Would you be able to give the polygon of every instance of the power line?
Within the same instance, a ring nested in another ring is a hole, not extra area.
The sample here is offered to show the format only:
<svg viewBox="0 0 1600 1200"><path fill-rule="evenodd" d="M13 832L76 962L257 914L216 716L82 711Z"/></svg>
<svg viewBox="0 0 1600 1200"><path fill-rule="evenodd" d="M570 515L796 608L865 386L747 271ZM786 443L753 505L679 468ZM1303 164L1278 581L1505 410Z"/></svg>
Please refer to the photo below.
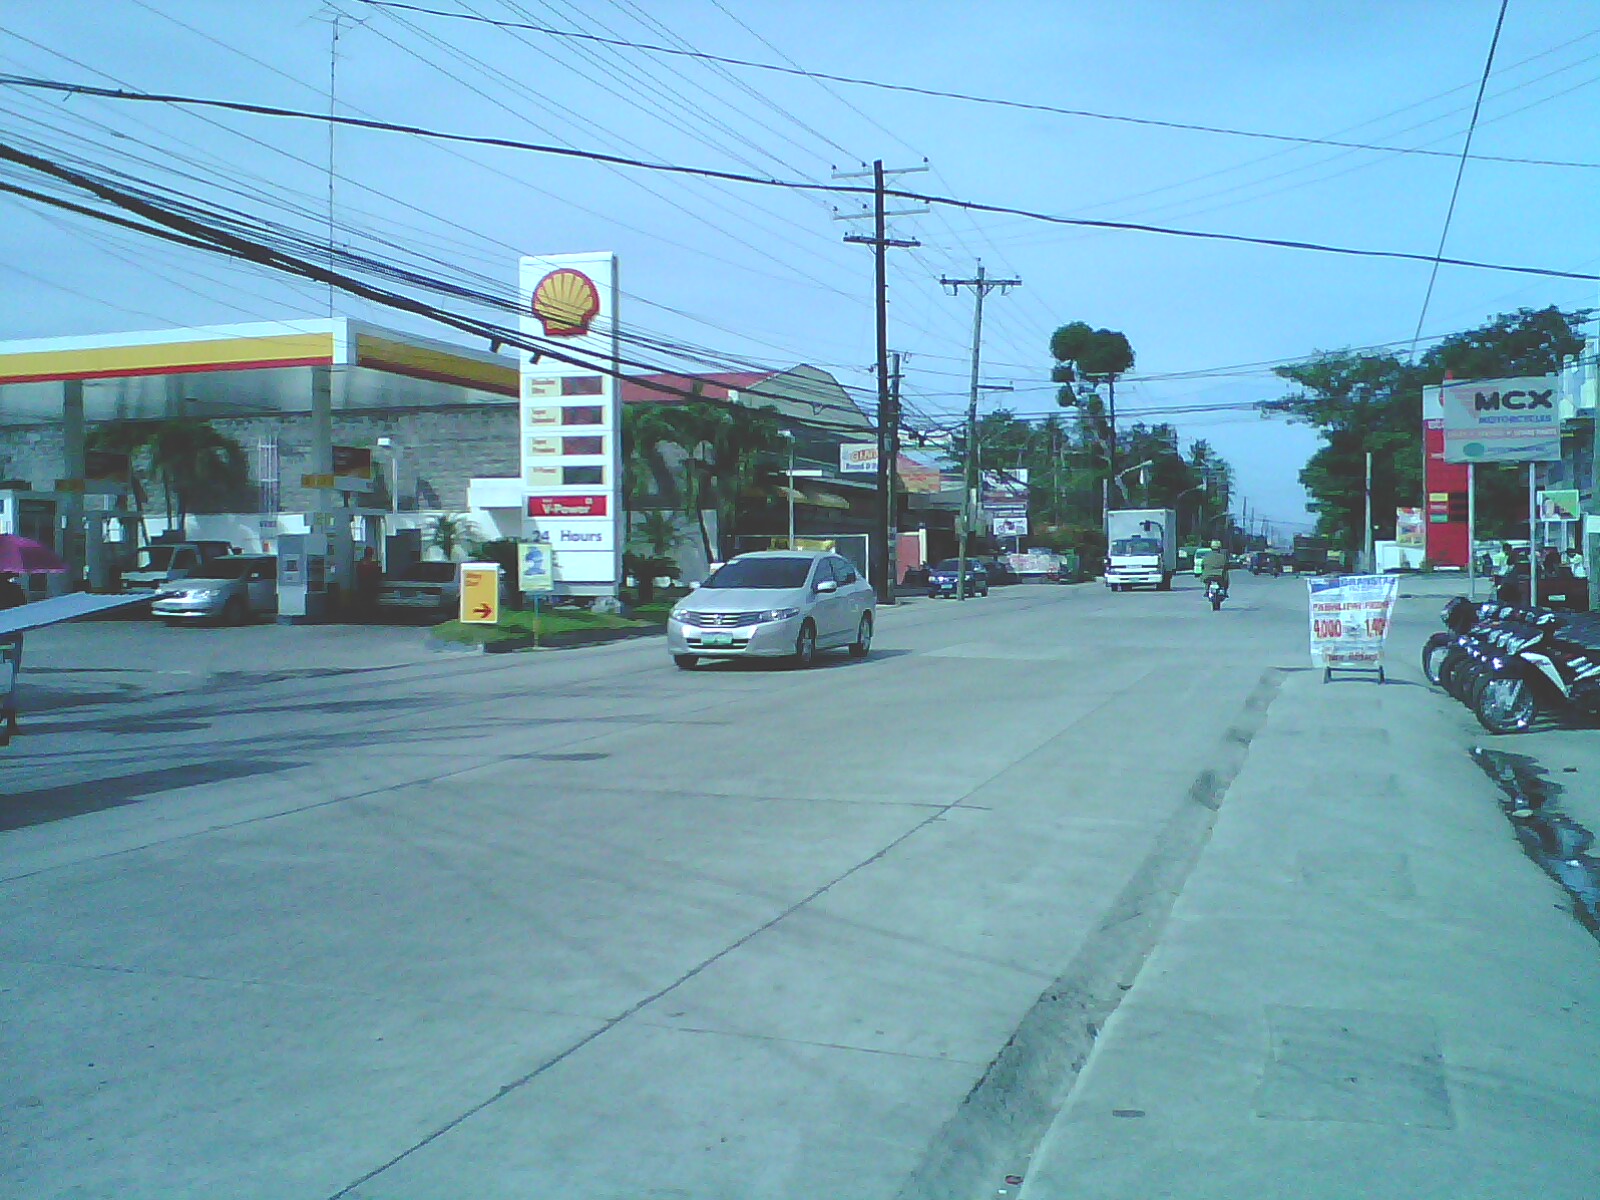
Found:
<svg viewBox="0 0 1600 1200"><path fill-rule="evenodd" d="M6 74L0 76L0 85L37 89L123 101L198 106L272 117L335 123L351 127L542 154L685 176L693 176L801 192L828 192L867 195L873 189L771 178L724 170L644 160L600 152L492 136L456 133L403 123L324 114L260 104L166 93L137 92L85 84ZM978 212L1021 217L1064 226L1135 232L1359 257L1443 264L1555 278L1600 282L1600 275L1396 251L1349 247L1297 239L1272 238L1177 228L1140 223L1069 217L1026 209L893 189L884 193L894 198Z"/></svg>
<svg viewBox="0 0 1600 1200"><path fill-rule="evenodd" d="M1484 65L1471 117L1464 141L1453 187L1417 324L1412 354L1415 348L1415 339L1420 336L1439 272L1440 258L1443 253L1459 195L1472 141L1508 6L1508 0L1501 0L1498 16ZM1370 478L1370 455L1368 473Z"/></svg>
<svg viewBox="0 0 1600 1200"><path fill-rule="evenodd" d="M358 0L374 8L404 10L437 17L469 21L505 28L521 29L557 37L579 39L656 54L680 56L780 74L896 92L1055 115L1253 139L1407 155L1455 157L1453 152L1316 138L1061 107L855 77L628 40L574 32L528 22L516 22L469 13L441 10L390 0ZM1485 161L1600 170L1600 163L1501 156L1478 156Z"/></svg>

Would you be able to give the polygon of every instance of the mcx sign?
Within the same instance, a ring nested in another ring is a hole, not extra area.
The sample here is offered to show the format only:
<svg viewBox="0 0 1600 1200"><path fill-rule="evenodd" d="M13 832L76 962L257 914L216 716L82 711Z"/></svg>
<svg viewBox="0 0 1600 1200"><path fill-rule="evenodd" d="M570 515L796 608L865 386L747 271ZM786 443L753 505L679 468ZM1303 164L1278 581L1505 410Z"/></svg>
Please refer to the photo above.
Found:
<svg viewBox="0 0 1600 1200"><path fill-rule="evenodd" d="M1446 462L1520 462L1560 460L1561 421L1558 377L1523 377L1484 381L1446 381L1441 387Z"/></svg>

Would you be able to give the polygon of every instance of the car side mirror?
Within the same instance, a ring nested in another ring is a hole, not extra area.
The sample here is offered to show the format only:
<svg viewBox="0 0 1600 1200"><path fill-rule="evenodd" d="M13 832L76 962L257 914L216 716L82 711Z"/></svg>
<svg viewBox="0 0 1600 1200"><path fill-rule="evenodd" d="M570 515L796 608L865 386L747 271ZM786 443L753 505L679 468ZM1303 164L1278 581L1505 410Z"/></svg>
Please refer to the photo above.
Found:
<svg viewBox="0 0 1600 1200"><path fill-rule="evenodd" d="M826 579L818 582L813 590L817 593L832 593L838 591L838 585L836 581L832 579Z"/></svg>
<svg viewBox="0 0 1600 1200"><path fill-rule="evenodd" d="M688 586L690 591L698 590L702 586L700 581L689 581Z"/></svg>

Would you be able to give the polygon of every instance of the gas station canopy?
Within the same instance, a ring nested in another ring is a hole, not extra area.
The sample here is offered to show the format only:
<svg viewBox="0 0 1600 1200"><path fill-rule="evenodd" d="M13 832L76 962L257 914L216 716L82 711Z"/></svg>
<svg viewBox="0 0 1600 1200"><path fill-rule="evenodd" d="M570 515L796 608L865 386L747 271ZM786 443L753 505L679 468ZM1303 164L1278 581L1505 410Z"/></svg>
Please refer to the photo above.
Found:
<svg viewBox="0 0 1600 1200"><path fill-rule="evenodd" d="M85 421L159 419L174 415L223 417L308 411L315 368L332 368L333 409L389 409L516 400L519 372L515 358L373 326L346 317L183 328L146 332L0 342L0 424L40 424L62 419L62 384L81 381Z"/></svg>

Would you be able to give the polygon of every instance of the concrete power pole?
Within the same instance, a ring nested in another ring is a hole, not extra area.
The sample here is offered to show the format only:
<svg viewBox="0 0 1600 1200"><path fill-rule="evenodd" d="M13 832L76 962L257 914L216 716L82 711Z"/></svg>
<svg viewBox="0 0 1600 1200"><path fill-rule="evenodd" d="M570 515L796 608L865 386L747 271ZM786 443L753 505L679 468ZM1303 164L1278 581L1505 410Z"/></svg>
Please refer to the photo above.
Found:
<svg viewBox="0 0 1600 1200"><path fill-rule="evenodd" d="M885 225L888 217L926 213L926 206L887 212L885 205L885 176L929 170L924 166L886 171L882 160L876 160L870 172L835 172L834 179L873 178L873 205L870 211L853 214L838 214L835 219L852 220L870 217L874 223L872 235L850 234L843 240L874 247L875 279L877 410L877 508L876 533L869 541L869 578L881 603L894 603L893 581L890 577L889 541L896 523L890 456L891 431L898 422L892 411L887 343L887 306L886 251L889 247L908 248L920 245L915 239L888 238Z"/></svg>
<svg viewBox="0 0 1600 1200"><path fill-rule="evenodd" d="M977 412L984 298L989 291L997 289L1003 292L1021 285L1021 279L988 279L981 262L977 264L976 277L971 279L953 279L942 277L940 282L956 296L962 287L972 287L974 294L974 321L969 401L966 425L966 446L964 469L964 493L959 536L957 599L966 599L966 571L969 532L981 507L975 496L979 483L977 476Z"/></svg>

